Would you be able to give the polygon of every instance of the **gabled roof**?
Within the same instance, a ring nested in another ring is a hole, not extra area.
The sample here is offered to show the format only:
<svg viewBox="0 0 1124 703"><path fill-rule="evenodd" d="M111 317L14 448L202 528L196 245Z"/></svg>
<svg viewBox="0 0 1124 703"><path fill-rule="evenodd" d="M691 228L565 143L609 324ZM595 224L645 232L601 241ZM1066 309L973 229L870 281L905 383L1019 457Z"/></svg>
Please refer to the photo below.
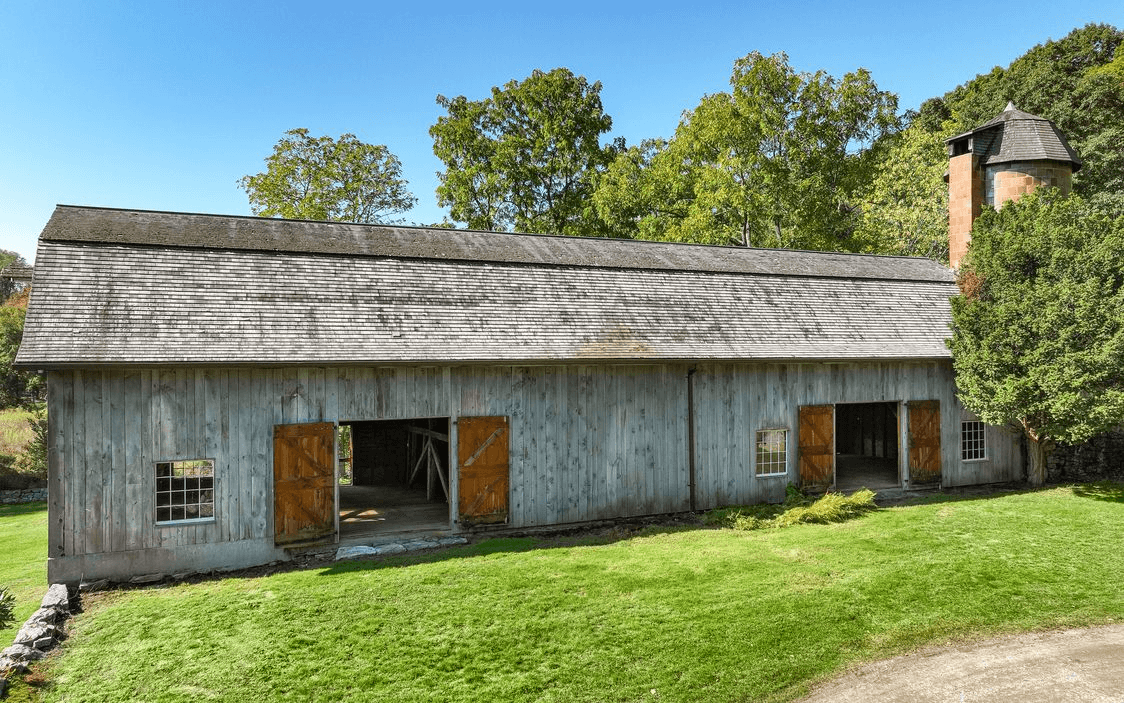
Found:
<svg viewBox="0 0 1124 703"><path fill-rule="evenodd" d="M970 137L981 140L981 144L972 150L984 155L983 163L988 164L1046 160L1072 163L1074 173L1081 168L1082 161L1068 143L1064 136L1050 120L1018 110L1010 100L1005 110L993 119L974 129L946 140L950 143Z"/></svg>
<svg viewBox="0 0 1124 703"><path fill-rule="evenodd" d="M957 293L950 271L927 259L692 245L59 206L40 237L35 282L17 363L42 368L103 365L226 364L231 365L449 363L538 363L575 361L766 360L898 358L948 358L949 297Z"/></svg>
<svg viewBox="0 0 1124 703"><path fill-rule="evenodd" d="M14 279L12 280L31 282L33 275L33 266L14 261L0 269L0 277Z"/></svg>

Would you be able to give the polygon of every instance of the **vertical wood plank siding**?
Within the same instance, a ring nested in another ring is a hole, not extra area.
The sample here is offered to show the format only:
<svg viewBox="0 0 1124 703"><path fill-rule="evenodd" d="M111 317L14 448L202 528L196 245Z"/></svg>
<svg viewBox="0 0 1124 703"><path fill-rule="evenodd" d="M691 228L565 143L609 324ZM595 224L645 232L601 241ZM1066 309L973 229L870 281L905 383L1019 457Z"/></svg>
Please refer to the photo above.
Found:
<svg viewBox="0 0 1124 703"><path fill-rule="evenodd" d="M457 367L77 370L49 372L49 390L52 408L50 554L54 557L271 539L273 520L272 432L274 424L485 415L510 416L511 468L510 525L529 526L681 511L689 509L686 364ZM942 461L945 486L1016 480L1022 472L1018 437L999 428L988 428L987 462L959 461L961 407L955 399L950 363L894 363L854 364L698 364L695 378L697 494L699 508L782 499L787 482L796 480L797 413L800 405L921 400L940 400ZM188 526L156 526L154 519L154 462L209 457L216 461L215 521ZM755 429L789 429L789 475L755 479L751 459Z"/></svg>

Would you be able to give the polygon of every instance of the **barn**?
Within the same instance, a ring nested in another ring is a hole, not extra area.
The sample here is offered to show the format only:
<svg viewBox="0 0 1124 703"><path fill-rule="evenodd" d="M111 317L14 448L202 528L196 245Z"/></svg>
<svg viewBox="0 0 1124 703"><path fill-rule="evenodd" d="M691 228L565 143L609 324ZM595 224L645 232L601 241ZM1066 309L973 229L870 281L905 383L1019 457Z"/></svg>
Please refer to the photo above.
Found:
<svg viewBox="0 0 1124 703"><path fill-rule="evenodd" d="M41 234L19 365L47 372L49 413L49 578L53 582L251 566L286 558L309 545L369 543L395 534L432 535L571 524L783 499L788 483L817 488L956 486L1019 479L1024 470L1017 434L978 422L957 402L947 338L955 282L949 269L925 259L59 206Z"/></svg>

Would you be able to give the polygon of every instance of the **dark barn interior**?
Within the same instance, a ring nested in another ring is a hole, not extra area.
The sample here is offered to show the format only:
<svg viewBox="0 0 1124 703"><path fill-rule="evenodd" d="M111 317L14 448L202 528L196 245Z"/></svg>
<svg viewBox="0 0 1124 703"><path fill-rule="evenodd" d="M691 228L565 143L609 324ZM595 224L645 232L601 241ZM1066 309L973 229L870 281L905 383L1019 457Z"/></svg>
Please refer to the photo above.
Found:
<svg viewBox="0 0 1124 703"><path fill-rule="evenodd" d="M900 486L898 463L899 451L898 404L890 402L875 403L841 404L836 405L836 489L842 491L852 491L864 487L874 490Z"/></svg>
<svg viewBox="0 0 1124 703"><path fill-rule="evenodd" d="M341 427L350 428L350 448L340 446L341 457L349 457L351 484L339 486L340 538L347 539L366 536L374 533L445 529L449 526L448 418L421 418L417 419L341 423ZM341 459L341 470L346 464Z"/></svg>

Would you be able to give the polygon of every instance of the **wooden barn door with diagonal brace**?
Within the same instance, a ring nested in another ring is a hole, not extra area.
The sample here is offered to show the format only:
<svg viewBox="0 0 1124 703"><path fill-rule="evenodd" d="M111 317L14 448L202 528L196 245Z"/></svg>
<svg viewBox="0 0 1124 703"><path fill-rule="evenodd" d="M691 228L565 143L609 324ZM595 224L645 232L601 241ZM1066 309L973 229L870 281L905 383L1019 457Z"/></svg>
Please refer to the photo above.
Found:
<svg viewBox="0 0 1124 703"><path fill-rule="evenodd" d="M458 505L459 521L465 525L505 523L508 519L509 467L509 425L507 416L479 416L475 417L460 417L457 421L458 493Z"/></svg>
<svg viewBox="0 0 1124 703"><path fill-rule="evenodd" d="M828 490L835 482L834 405L799 406L798 453L800 487L818 490Z"/></svg>
<svg viewBox="0 0 1124 703"><path fill-rule="evenodd" d="M335 427L331 422L274 426L274 484L275 546L288 546L319 541L335 535L336 525L335 498Z"/></svg>
<svg viewBox="0 0 1124 703"><path fill-rule="evenodd" d="M941 483L941 417L939 400L927 400L923 401L909 401L908 408L909 470L910 485Z"/></svg>

